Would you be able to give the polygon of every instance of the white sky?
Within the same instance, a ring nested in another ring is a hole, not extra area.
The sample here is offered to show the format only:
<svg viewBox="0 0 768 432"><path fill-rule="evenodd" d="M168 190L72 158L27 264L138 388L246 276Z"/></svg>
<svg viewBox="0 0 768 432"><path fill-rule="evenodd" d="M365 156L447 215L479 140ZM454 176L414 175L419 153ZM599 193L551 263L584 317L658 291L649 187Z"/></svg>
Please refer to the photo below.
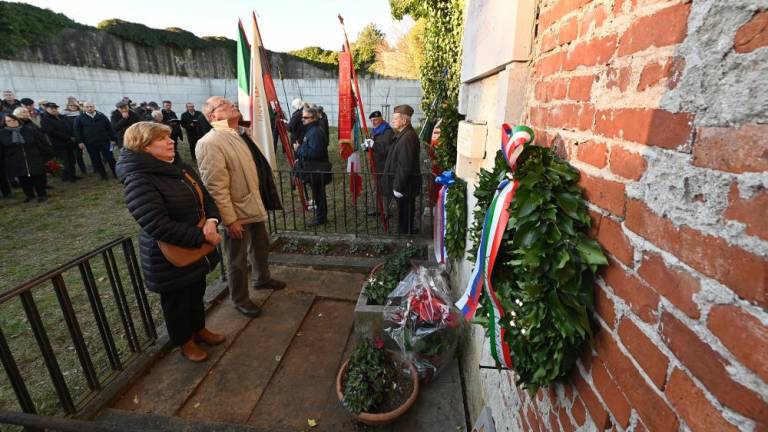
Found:
<svg viewBox="0 0 768 432"><path fill-rule="evenodd" d="M199 36L225 36L235 40L237 36L237 19L241 17L248 30L251 11L256 11L263 42L266 48L275 51L288 51L310 46L319 46L325 49L339 51L343 42L343 33L336 17L340 12L344 18L350 41L354 41L358 33L367 23L374 22L385 34L391 43L408 31L414 22L408 17L399 22L391 17L388 0L230 0L210 1L193 0L177 1L151 0L86 0L31 0L22 2L59 12L80 23L94 26L102 20L114 18L139 23L155 28L179 27L192 32Z"/></svg>

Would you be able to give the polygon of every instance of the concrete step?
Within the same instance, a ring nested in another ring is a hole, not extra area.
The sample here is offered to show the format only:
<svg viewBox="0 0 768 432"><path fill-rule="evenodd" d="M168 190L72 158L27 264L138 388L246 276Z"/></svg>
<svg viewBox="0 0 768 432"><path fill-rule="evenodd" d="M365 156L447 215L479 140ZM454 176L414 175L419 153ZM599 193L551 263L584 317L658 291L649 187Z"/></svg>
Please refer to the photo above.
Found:
<svg viewBox="0 0 768 432"><path fill-rule="evenodd" d="M93 421L113 426L124 432L208 432L212 431L221 432L288 432L288 429L271 428L267 429L244 425L209 421L195 420L153 414L139 413L111 408L103 411Z"/></svg>

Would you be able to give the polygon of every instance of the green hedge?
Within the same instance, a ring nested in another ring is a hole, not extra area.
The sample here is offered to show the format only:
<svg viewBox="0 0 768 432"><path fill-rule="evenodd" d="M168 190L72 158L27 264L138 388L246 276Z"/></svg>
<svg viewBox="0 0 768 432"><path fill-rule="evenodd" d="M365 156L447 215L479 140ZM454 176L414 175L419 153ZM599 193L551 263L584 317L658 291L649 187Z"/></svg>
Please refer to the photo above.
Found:
<svg viewBox="0 0 768 432"><path fill-rule="evenodd" d="M68 28L90 29L90 27L77 23L66 16L49 10L26 4L0 1L0 58L7 58L27 47L44 43L62 30Z"/></svg>

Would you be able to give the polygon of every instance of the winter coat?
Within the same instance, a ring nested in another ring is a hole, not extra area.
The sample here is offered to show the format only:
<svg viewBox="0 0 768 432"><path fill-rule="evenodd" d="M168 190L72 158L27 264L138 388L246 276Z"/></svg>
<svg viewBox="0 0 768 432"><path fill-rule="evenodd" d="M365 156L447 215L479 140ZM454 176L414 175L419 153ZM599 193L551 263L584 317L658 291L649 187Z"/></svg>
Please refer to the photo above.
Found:
<svg viewBox="0 0 768 432"><path fill-rule="evenodd" d="M156 292L165 292L189 285L202 278L213 269L220 259L217 251L186 267L175 267L163 255L157 243L158 239L182 247L193 248L201 246L205 239L202 229L197 226L200 218L199 210L200 206L197 192L183 175L184 170L195 179L202 191L206 218L220 219L218 209L197 175L190 167L177 160L172 163L164 162L144 152L136 152L123 147L116 168L118 178L123 184L124 196L128 210L141 227L139 238L139 248L141 265L147 289Z"/></svg>
<svg viewBox="0 0 768 432"><path fill-rule="evenodd" d="M222 221L226 226L238 221L243 224L267 221L267 213L260 195L260 181L257 168L250 150L240 135L240 130L228 127L226 119L212 123L213 129L198 141L195 151L201 176L218 207L222 216Z"/></svg>
<svg viewBox="0 0 768 432"><path fill-rule="evenodd" d="M329 141L329 124L328 117L323 111L320 118L317 121L324 132L326 137L326 141L330 142Z"/></svg>
<svg viewBox="0 0 768 432"><path fill-rule="evenodd" d="M41 116L41 126L42 130L48 137L54 148L64 149L73 146L73 138L74 136L72 128L69 122L62 116L53 116L47 113L43 113Z"/></svg>
<svg viewBox="0 0 768 432"><path fill-rule="evenodd" d="M113 130L115 131L118 137L118 141L121 146L123 140L124 134L128 127L136 123L142 121L139 115L134 112L129 110L127 118L123 118L121 112L118 110L114 110L111 114L110 122Z"/></svg>
<svg viewBox="0 0 768 432"><path fill-rule="evenodd" d="M89 145L109 144L109 142L116 142L117 138L108 118L102 113L97 111L93 118L84 112L75 118L74 127L74 132L78 143L83 143Z"/></svg>
<svg viewBox="0 0 768 432"><path fill-rule="evenodd" d="M317 120L305 126L303 141L296 151L297 159L304 161L320 161L325 162L329 161L328 150L328 141L326 137L325 132Z"/></svg>
<svg viewBox="0 0 768 432"><path fill-rule="evenodd" d="M288 123L287 128L291 135L291 141L301 143L303 142L304 132L305 132L304 127L302 120L302 115L303 109L300 108L294 111Z"/></svg>
<svg viewBox="0 0 768 432"><path fill-rule="evenodd" d="M192 113L185 111L181 116L181 126L186 130L188 135L192 141L195 141L202 137L208 131L205 127L207 123L204 118L203 114L199 111L195 111Z"/></svg>
<svg viewBox="0 0 768 432"><path fill-rule="evenodd" d="M15 98L13 102L8 102L4 99L0 101L0 112L3 114L12 114L15 109L22 106L21 102Z"/></svg>
<svg viewBox="0 0 768 432"><path fill-rule="evenodd" d="M178 119L178 118L175 112L171 110L168 110L162 109L161 112L163 116L163 123L165 124L169 124L170 120L174 119Z"/></svg>
<svg viewBox="0 0 768 432"><path fill-rule="evenodd" d="M20 127L19 130L25 142L22 145L13 143L12 136L12 130L8 128L0 129L0 161L3 165L6 176L10 178L17 177L25 177L45 174L45 170L44 163L52 157L52 153L43 134L39 129L30 127Z"/></svg>
<svg viewBox="0 0 768 432"><path fill-rule="evenodd" d="M408 125L395 136L388 153L384 171L385 174L382 179L383 189L390 195L394 190L407 196L418 195L421 189L420 164L419 156L420 154L420 145L418 137L412 126Z"/></svg>
<svg viewBox="0 0 768 432"><path fill-rule="evenodd" d="M375 165L377 173L383 173L385 168L388 153L391 147L394 136L394 131L391 127L387 127L381 132L373 136L374 143L373 148Z"/></svg>

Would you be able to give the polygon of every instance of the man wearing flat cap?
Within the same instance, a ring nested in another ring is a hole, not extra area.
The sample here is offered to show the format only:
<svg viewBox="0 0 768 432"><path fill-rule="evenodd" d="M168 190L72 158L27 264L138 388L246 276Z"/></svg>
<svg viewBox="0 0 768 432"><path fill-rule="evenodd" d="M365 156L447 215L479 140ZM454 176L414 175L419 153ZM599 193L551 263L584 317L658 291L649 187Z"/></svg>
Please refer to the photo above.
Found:
<svg viewBox="0 0 768 432"><path fill-rule="evenodd" d="M419 153L420 155L420 145L418 137L411 124L411 117L414 111L409 105L399 105L394 108L391 125L397 132L389 149L384 167L383 190L392 195L397 200L398 214L398 234L415 234L414 222L416 197L420 192L421 186Z"/></svg>
<svg viewBox="0 0 768 432"><path fill-rule="evenodd" d="M74 182L80 179L75 172L75 150L76 146L73 129L70 123L63 117L59 114L59 106L53 102L48 102L44 104L46 112L41 115L41 125L42 131L48 136L55 154L63 163L62 181L67 182Z"/></svg>
<svg viewBox="0 0 768 432"><path fill-rule="evenodd" d="M373 155L378 183L378 188L377 193L381 195L384 200L385 209L389 207L388 205L392 198L391 193L383 194L382 184L383 178L382 174L385 168L388 153L394 137L394 132L389 123L384 120L380 111L373 111L369 116L373 126L372 135L372 139L366 140L366 147L368 151L373 151ZM379 212L373 211L368 215L376 216Z"/></svg>

